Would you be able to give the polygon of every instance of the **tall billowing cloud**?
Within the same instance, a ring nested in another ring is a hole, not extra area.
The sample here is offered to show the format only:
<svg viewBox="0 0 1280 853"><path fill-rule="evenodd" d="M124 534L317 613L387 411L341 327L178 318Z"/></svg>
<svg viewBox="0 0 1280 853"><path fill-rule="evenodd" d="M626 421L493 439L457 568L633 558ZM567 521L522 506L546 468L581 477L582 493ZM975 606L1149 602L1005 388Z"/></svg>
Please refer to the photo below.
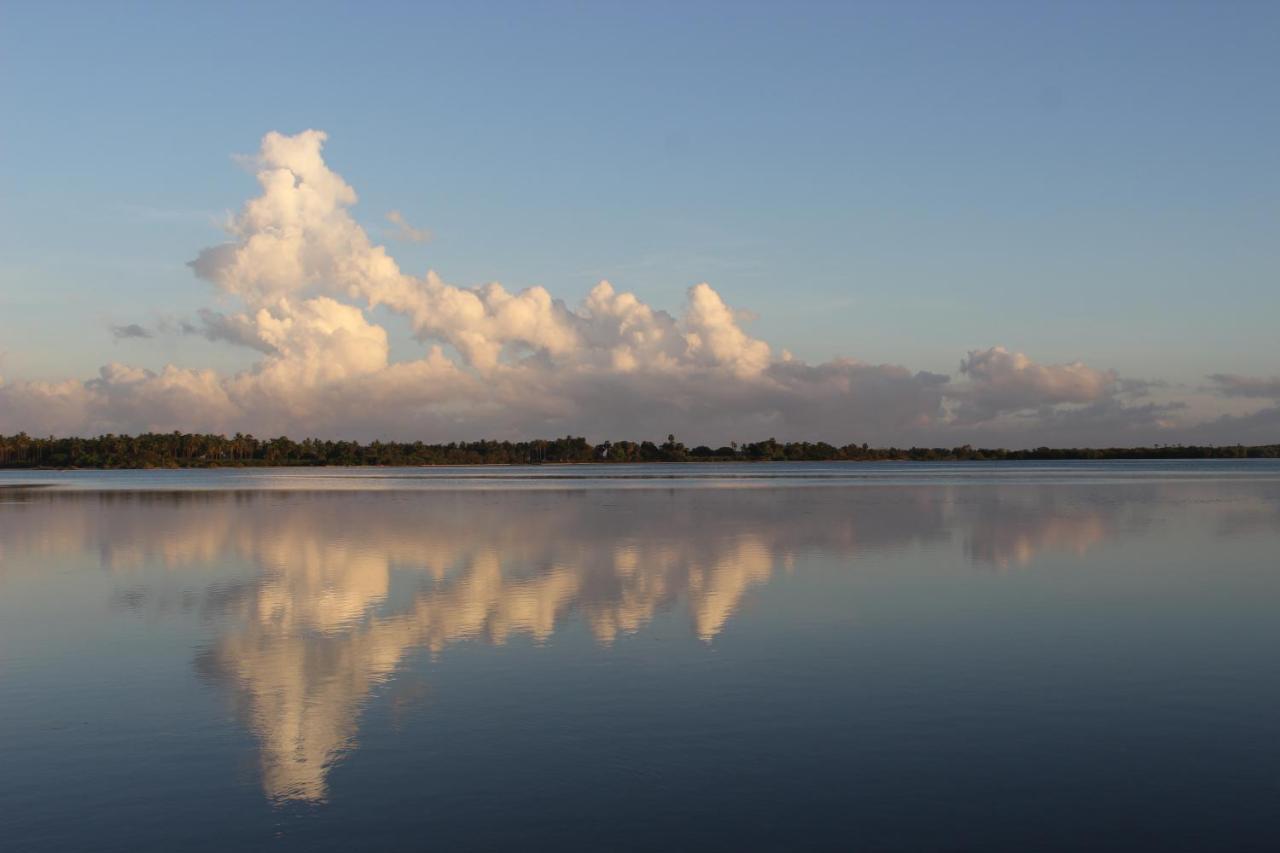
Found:
<svg viewBox="0 0 1280 853"><path fill-rule="evenodd" d="M595 437L679 434L689 440L717 442L766 436L903 443L922 438L946 441L951 432L1017 418L1025 430L1097 416L1162 428L1158 407L1129 405L1135 384L1083 364L1041 365L1001 347L969 352L957 383L940 374L842 359L811 365L774 350L745 329L743 316L706 282L693 285L680 314L668 313L602 281L575 307L537 286L513 292L495 282L467 288L449 283L434 271L408 274L351 214L359 196L323 159L324 132L309 130L292 136L269 132L252 162L260 190L227 224L227 241L199 252L189 266L232 307L224 311L203 310L180 331L258 351L260 358L251 368L231 376L171 366L157 372L111 364L89 381L0 384L0 429L60 433L172 429L426 439L517 437L573 432ZM422 348L419 358L393 362L387 330L370 319L375 307L405 316ZM425 238L396 212L399 240ZM116 327L117 337L146 338L152 332L132 325Z"/></svg>
<svg viewBox="0 0 1280 853"><path fill-rule="evenodd" d="M521 356L541 355L567 367L599 366L606 351L612 367L721 368L740 376L758 375L770 362L769 346L748 336L718 294L705 283L692 288L684 323L674 324L666 314L650 310L630 294L616 295L606 283L596 290L582 314L571 310L540 286L512 293L496 282L469 289L446 284L434 271L419 277L404 274L382 246L375 246L348 210L358 200L355 191L325 165L320 153L326 134L308 130L291 138L272 133L263 140L257 177L262 190L229 225L232 242L204 250L192 264L197 274L252 306L279 306L284 298L301 293L323 293L351 299L370 307L384 305L409 317L419 338L453 345L468 367L484 373L518 364Z"/></svg>

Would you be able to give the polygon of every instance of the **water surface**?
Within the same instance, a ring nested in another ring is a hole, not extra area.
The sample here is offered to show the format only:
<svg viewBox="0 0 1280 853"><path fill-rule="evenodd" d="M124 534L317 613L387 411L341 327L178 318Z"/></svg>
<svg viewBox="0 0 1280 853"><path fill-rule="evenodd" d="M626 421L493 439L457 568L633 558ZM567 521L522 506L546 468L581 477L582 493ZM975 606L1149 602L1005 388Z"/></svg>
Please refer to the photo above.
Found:
<svg viewBox="0 0 1280 853"><path fill-rule="evenodd" d="M2 472L0 488L0 848L19 850L690 849L1276 849L1280 840L1280 464L1217 462L1142 463L860 464L108 472Z"/></svg>

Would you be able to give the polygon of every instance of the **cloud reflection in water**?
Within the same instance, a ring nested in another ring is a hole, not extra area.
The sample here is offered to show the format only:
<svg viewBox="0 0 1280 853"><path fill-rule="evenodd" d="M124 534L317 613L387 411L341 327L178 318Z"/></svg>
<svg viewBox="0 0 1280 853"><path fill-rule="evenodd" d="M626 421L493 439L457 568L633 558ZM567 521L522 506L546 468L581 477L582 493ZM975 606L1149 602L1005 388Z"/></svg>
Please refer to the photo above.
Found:
<svg viewBox="0 0 1280 853"><path fill-rule="evenodd" d="M502 644L519 635L544 644L564 625L579 621L603 647L645 628L659 613L687 611L691 635L708 644L721 634L750 593L813 555L849 561L877 550L958 546L976 564L1027 566L1044 550L1075 554L1096 546L1134 521L1133 514L1086 501L1062 504L1061 491L1024 486L999 489L916 487L638 491L338 493L33 493L0 516L0 576L59 552L94 552L122 586L118 603L129 608L196 611L214 625L214 639L196 661L199 674L229 693L240 717L258 740L263 788L272 800L317 802L326 799L328 771L357 744L359 716L378 685L387 681L416 649L438 654L463 641ZM133 580L155 565L174 572L216 571L217 580L175 597Z"/></svg>

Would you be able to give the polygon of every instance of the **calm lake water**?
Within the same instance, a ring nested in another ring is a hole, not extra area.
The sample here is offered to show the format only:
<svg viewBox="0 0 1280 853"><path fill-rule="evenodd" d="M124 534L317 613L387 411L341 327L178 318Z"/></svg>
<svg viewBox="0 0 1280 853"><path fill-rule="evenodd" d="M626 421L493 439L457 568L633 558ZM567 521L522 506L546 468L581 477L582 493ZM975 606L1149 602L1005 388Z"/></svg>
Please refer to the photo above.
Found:
<svg viewBox="0 0 1280 853"><path fill-rule="evenodd" d="M9 851L335 850L802 850L1280 849L1280 463L1230 462L908 465L793 465L0 473L0 848Z"/></svg>

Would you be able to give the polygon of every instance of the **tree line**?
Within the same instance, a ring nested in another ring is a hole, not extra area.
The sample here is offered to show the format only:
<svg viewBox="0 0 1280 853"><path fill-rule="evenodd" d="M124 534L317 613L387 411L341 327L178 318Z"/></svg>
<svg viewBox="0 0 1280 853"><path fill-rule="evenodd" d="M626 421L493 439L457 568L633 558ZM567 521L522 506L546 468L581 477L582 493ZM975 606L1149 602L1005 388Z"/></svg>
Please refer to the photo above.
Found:
<svg viewBox="0 0 1280 853"><path fill-rule="evenodd" d="M177 468L243 466L399 466L497 464L777 461L952 461L1261 458L1280 458L1280 444L1252 446L1163 445L1125 448L1050 448L1018 449L959 447L872 448L867 443L838 446L823 442L780 442L775 439L716 447L702 445L689 448L670 434L665 442L607 441L593 445L584 438L569 436L549 440L452 442L448 443L336 441L308 438L298 442L284 436L264 439L239 433L233 436L172 432L131 436L110 434L86 438L37 438L24 433L0 437L0 468Z"/></svg>

